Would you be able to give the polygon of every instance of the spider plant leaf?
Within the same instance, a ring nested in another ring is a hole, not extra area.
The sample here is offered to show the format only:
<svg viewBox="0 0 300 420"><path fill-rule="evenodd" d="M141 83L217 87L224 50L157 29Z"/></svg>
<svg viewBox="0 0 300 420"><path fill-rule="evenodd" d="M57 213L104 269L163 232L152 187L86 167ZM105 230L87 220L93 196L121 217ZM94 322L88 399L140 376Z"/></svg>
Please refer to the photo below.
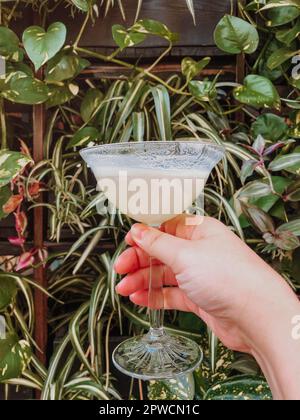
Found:
<svg viewBox="0 0 300 420"><path fill-rule="evenodd" d="M134 82L121 103L119 111L116 116L116 122L113 128L110 136L111 142L115 141L118 135L121 128L124 124L138 102L140 98L143 93L143 89L146 83L142 80L138 80Z"/></svg>
<svg viewBox="0 0 300 420"><path fill-rule="evenodd" d="M145 131L145 114L142 112L134 112L132 116L133 133L133 137L135 141L144 141Z"/></svg>
<svg viewBox="0 0 300 420"><path fill-rule="evenodd" d="M151 88L151 92L153 96L155 104L156 114L157 119L158 123L160 136L160 140L164 141L173 140L171 125L171 114L170 99L169 94L166 88L163 85L159 85Z"/></svg>
<svg viewBox="0 0 300 420"><path fill-rule="evenodd" d="M196 18L194 4L193 0L186 0L187 6L191 14L193 19L194 25L196 25Z"/></svg>

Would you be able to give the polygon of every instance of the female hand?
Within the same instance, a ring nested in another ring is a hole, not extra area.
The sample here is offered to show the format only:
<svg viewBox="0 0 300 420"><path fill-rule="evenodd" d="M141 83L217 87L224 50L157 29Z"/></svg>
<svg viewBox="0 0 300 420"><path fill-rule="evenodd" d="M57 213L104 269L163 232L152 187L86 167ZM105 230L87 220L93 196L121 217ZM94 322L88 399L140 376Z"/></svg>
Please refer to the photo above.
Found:
<svg viewBox="0 0 300 420"><path fill-rule="evenodd" d="M232 349L253 354L260 364L271 384L275 395L282 395L281 385L274 378L273 370L269 365L272 353L274 365L281 359L280 351L289 343L291 344L288 352L293 352L295 344L291 339L292 317L300 313L299 302L283 279L228 228L213 218L199 218L199 224L187 225L185 216L180 216L162 225L161 231L142 225L134 225L125 239L130 247L119 258L114 269L121 274L127 274L117 287L117 292L124 296L128 296L136 305L148 306L149 256L156 258L153 274L156 282L160 282L168 287L164 288L164 305L166 309L174 309L193 312L203 319L226 346ZM280 330L283 338L282 344L278 346L278 334ZM299 366L298 395L300 399L300 362ZM300 352L300 341L296 349ZM278 348L274 352L275 342Z"/></svg>

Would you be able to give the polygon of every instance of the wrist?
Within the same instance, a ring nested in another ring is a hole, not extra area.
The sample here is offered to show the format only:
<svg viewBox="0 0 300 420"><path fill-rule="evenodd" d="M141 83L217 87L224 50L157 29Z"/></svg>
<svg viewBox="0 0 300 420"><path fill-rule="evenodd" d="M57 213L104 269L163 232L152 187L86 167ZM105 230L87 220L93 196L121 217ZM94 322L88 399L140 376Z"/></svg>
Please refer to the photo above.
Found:
<svg viewBox="0 0 300 420"><path fill-rule="evenodd" d="M264 288L258 293L252 303L253 307L252 314L248 314L248 319L243 322L243 331L249 351L255 358L259 364L271 388L275 399L300 399L300 341L293 333L293 320L300 315L300 302L289 287L277 273L274 273L271 285L266 286L267 293L264 293Z"/></svg>

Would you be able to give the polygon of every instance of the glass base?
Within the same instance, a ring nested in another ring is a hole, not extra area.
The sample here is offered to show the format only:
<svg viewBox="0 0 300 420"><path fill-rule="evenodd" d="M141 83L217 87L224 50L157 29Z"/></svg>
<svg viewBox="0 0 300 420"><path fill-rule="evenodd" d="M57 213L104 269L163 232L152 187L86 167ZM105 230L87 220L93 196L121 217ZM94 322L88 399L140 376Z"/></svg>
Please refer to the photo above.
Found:
<svg viewBox="0 0 300 420"><path fill-rule="evenodd" d="M164 332L157 334L157 332L150 332L146 335L132 338L127 340L122 343L114 350L113 357L113 362L118 369L125 374L134 378L144 380L169 379L189 373L196 369L202 361L203 357L202 351L197 343L185 337L169 335Z"/></svg>

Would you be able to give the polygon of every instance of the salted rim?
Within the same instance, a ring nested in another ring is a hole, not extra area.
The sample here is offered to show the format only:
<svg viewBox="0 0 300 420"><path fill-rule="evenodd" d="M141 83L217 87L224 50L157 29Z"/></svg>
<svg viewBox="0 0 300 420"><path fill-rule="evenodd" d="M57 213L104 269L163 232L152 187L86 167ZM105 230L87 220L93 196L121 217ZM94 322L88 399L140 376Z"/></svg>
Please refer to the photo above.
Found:
<svg viewBox="0 0 300 420"><path fill-rule="evenodd" d="M226 150L224 146L202 139L200 140L197 139L193 140L186 140L182 139L184 140L154 141L132 142L113 143L109 144L98 145L84 148L79 152L81 155L91 151L97 150L108 149L116 149L124 147L135 147L138 145L142 147L148 144L154 144L159 145L166 144L178 144L182 143L187 144L191 144L206 145L210 147L218 150L224 154Z"/></svg>

